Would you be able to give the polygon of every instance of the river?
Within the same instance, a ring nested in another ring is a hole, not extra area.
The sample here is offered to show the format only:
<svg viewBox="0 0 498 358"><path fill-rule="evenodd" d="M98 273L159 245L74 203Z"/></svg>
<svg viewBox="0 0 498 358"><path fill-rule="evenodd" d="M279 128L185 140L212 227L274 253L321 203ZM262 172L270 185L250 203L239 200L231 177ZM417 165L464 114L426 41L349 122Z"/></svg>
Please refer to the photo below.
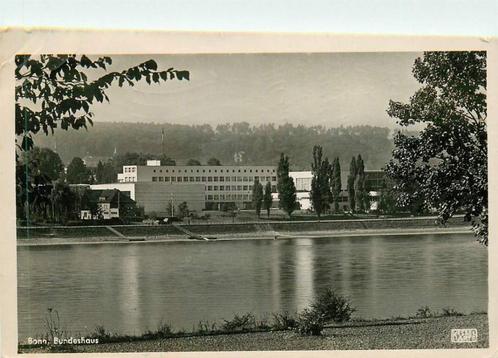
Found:
<svg viewBox="0 0 498 358"><path fill-rule="evenodd" d="M487 311L488 294L487 271L487 249L479 244L468 234L451 234L425 235L375 236L307 239L247 240L234 241L67 245L18 247L18 304L19 338L34 337L45 332L45 319L49 307L59 313L62 328L73 334L87 334L99 324L118 333L141 334L147 329L155 329L161 321L170 323L175 329L183 328L189 330L201 320L218 321L231 318L235 313L254 312L260 317L282 311L294 312L307 306L317 293L328 287L349 298L356 309L355 316L367 318L387 318L400 315L412 315L423 305L439 311L442 307L452 307L461 312Z"/></svg>

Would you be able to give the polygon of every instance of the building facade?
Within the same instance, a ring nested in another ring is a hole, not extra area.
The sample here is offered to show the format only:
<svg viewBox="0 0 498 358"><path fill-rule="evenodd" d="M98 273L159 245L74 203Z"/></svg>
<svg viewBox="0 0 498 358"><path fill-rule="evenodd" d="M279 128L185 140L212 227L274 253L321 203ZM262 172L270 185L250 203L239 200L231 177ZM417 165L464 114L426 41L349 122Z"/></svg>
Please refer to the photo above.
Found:
<svg viewBox="0 0 498 358"><path fill-rule="evenodd" d="M182 185L196 185L203 188L205 209L216 210L222 209L225 204L235 204L238 208L243 209L251 207L252 201L252 191L254 182L257 178L264 187L267 182L271 182L272 192L276 192L277 176L275 166L162 166L159 161L148 161L146 166L128 165L123 167L123 172L118 174L118 182L123 184L132 183L155 183L160 186L174 190ZM136 197L137 202L140 202L140 198Z"/></svg>

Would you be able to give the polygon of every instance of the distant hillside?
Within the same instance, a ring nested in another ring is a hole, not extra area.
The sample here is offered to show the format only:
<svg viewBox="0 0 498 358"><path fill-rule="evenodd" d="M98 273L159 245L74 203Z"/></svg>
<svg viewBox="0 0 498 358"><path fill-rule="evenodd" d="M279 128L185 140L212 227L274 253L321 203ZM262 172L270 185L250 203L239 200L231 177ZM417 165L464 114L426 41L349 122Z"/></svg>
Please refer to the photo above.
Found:
<svg viewBox="0 0 498 358"><path fill-rule="evenodd" d="M271 124L252 126L244 122L219 125L214 128L209 125L193 125L138 123L97 123L87 130L57 130L54 136L38 134L35 138L35 144L39 146L55 148L66 164L75 156L111 157L115 150L119 154L134 152L161 154L163 149L161 138L164 130L164 153L177 161L177 164L183 164L189 159L196 159L204 163L211 157L218 158L222 164L235 164L237 159L243 164L277 164L281 151L290 156L292 170L302 170L310 168L312 148L315 144L323 145L324 153L330 158L338 155L344 168L348 167L352 156L361 154L368 169L380 169L390 157L393 145L388 128L365 126L327 128L320 126L295 126L288 124L278 126Z"/></svg>

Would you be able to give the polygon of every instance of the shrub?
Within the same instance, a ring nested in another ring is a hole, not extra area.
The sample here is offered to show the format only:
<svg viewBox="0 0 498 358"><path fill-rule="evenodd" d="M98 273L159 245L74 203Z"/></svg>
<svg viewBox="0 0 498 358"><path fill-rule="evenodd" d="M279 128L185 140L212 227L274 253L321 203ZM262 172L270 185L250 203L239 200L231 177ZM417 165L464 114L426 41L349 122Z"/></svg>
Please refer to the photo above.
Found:
<svg viewBox="0 0 498 358"><path fill-rule="evenodd" d="M344 322L351 320L351 314L356 310L350 304L348 300L345 298L336 294L329 288L318 296L311 306L311 309L322 315L326 321Z"/></svg>
<svg viewBox="0 0 498 358"><path fill-rule="evenodd" d="M253 313L247 313L239 316L237 313L231 320L226 320L225 319L221 329L228 332L247 331L255 329L256 325L256 319Z"/></svg>
<svg viewBox="0 0 498 358"><path fill-rule="evenodd" d="M429 318L434 316L434 314L428 306L423 306L417 310L415 317L420 318Z"/></svg>
<svg viewBox="0 0 498 358"><path fill-rule="evenodd" d="M463 316L463 313L457 311L453 308L447 307L446 308L442 308L442 312L441 315L444 316L448 317L455 316Z"/></svg>
<svg viewBox="0 0 498 358"><path fill-rule="evenodd" d="M173 332L170 324L160 321L156 333L158 337L163 338L169 337L173 335Z"/></svg>
<svg viewBox="0 0 498 358"><path fill-rule="evenodd" d="M320 313L312 309L305 308L300 314L299 312L296 323L296 327L294 329L296 332L302 335L311 335L316 336L320 335L323 329L325 320L323 314Z"/></svg>
<svg viewBox="0 0 498 358"><path fill-rule="evenodd" d="M279 313L273 314L273 319L272 328L276 330L283 330L292 329L296 327L296 319L288 314L288 312L282 312L284 313Z"/></svg>

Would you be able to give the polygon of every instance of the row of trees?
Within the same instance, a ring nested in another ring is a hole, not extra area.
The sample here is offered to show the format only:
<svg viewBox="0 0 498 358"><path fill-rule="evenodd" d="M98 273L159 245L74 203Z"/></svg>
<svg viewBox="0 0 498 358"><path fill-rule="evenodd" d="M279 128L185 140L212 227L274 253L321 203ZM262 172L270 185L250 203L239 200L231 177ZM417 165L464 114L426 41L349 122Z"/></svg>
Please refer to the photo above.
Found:
<svg viewBox="0 0 498 358"><path fill-rule="evenodd" d="M259 219L262 208L267 211L267 217L270 218L270 208L271 210L273 200L272 195L272 190L271 183L267 182L264 188L262 184L260 183L258 178L256 178L253 186L252 195L254 207Z"/></svg>
<svg viewBox="0 0 498 358"><path fill-rule="evenodd" d="M269 124L253 125L243 122L233 122L215 126L207 125L185 125L170 123L112 123L98 122L87 131L56 131L54 136L36 136L37 145L52 148L56 145L65 164L75 157L83 157L89 155L96 157L111 157L116 149L117 153L132 152L159 155L164 151L178 162L185 163L192 158L204 164L213 156L226 165L238 164L253 165L270 165L278 162L282 151L291 157L294 170L306 170L309 166L309 156L315 143L319 145L332 157L339 157L342 163L347 163L354 154L364 153L364 160L367 167L380 169L389 159L393 146L392 137L388 128L370 126L332 127L283 124ZM161 132L164 128L164 145L161 141Z"/></svg>

